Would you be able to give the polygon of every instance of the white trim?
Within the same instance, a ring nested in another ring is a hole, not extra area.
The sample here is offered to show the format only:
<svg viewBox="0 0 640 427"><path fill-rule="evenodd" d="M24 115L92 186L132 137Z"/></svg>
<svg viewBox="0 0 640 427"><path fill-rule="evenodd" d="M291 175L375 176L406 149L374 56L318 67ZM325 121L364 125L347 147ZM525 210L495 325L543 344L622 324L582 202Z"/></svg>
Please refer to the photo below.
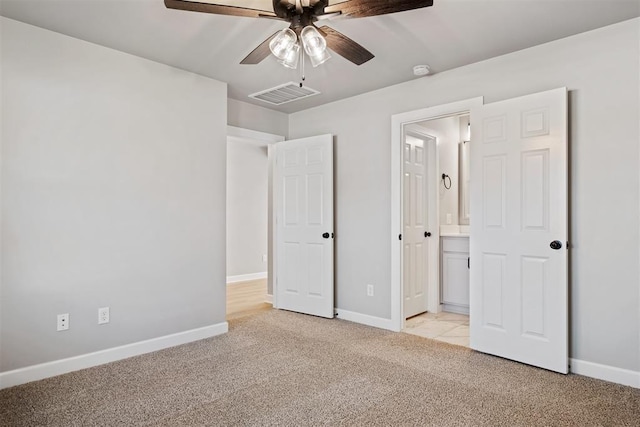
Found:
<svg viewBox="0 0 640 427"><path fill-rule="evenodd" d="M231 137L246 140L260 141L261 142L270 144L280 142L285 140L284 136L273 134L242 128L231 126L227 126L227 137Z"/></svg>
<svg viewBox="0 0 640 427"><path fill-rule="evenodd" d="M267 145L267 151L269 168L268 175L269 196L268 205L268 218L270 230L270 236L268 236L268 270L269 276L268 281L268 285L271 289L271 303L273 308L277 308L276 288L277 282L277 271L276 267L277 263L277 209L276 190L274 187L276 161L276 150L277 144Z"/></svg>
<svg viewBox="0 0 640 427"><path fill-rule="evenodd" d="M638 388L640 388L640 372L595 363L571 358L570 361L570 372L576 374L603 380L628 386Z"/></svg>
<svg viewBox="0 0 640 427"><path fill-rule="evenodd" d="M264 272L254 273L240 275L230 276L226 276L226 283L229 284L247 281L262 279L266 279L268 276L268 272Z"/></svg>
<svg viewBox="0 0 640 427"><path fill-rule="evenodd" d="M104 364L180 345L216 336L228 332L228 324L226 321L217 324L168 335L99 351L54 361L35 365L0 373L0 389L6 388L63 374Z"/></svg>
<svg viewBox="0 0 640 427"><path fill-rule="evenodd" d="M394 324L391 319L386 319L368 315L335 308L334 310L338 319L346 320L352 322L366 325L396 332L400 331L394 328Z"/></svg>
<svg viewBox="0 0 640 427"><path fill-rule="evenodd" d="M266 294L265 298L265 302L273 305L273 295L271 294Z"/></svg>
<svg viewBox="0 0 640 427"><path fill-rule="evenodd" d="M394 326L389 329L398 331L403 329L404 323L402 316L402 290L401 247L397 236L402 233L401 225L402 211L402 183L400 174L402 166L401 160L402 140L405 125L426 120L430 120L467 112L476 107L483 106L483 96L456 102L393 115L391 119L391 202L390 208L391 212L391 322Z"/></svg>
<svg viewBox="0 0 640 427"><path fill-rule="evenodd" d="M444 303L439 305L437 312L441 312L444 311L446 312L460 314L469 316L469 307L464 306L460 306L453 304L448 304Z"/></svg>

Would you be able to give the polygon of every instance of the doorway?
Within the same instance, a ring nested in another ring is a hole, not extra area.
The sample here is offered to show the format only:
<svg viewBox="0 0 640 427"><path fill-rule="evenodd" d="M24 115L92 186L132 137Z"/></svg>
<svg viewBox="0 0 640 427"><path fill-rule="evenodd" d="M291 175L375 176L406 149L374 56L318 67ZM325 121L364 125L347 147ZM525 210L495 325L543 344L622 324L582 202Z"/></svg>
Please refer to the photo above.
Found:
<svg viewBox="0 0 640 427"><path fill-rule="evenodd" d="M567 199L568 98L566 88L559 88L483 105L482 98L475 99L392 116L392 186L391 227L394 234L402 228L403 196L401 182L403 145L402 138L408 126L422 120L439 118L469 110L474 141L470 145L470 180L474 185L470 198L469 213L473 215L469 235L467 268L471 260L469 309L470 319L470 345L472 349L562 373L568 373L568 259L567 252L568 218ZM402 246L392 244L392 319L399 331L404 327L403 302ZM442 251L462 251L460 242L443 243Z"/></svg>
<svg viewBox="0 0 640 427"><path fill-rule="evenodd" d="M270 146L285 139L281 136L228 126L227 131L227 231L226 235L227 271L227 289L226 296L227 318L246 312L270 308L272 303L271 268L272 217L271 210L271 179Z"/></svg>
<svg viewBox="0 0 640 427"><path fill-rule="evenodd" d="M402 234L404 227L404 209L405 205L403 179L404 181L404 140L406 134L413 135L418 134L438 137L438 129L425 128L424 124L435 120L461 116L468 113L472 107L480 106L484 103L482 97L453 103L397 115L392 117L391 188L391 208L392 230L391 267L392 279L391 295L392 301L391 320L395 330L400 331L406 328L404 273L405 263L404 248L397 244L399 238ZM443 184L439 175L440 169L436 151L433 156L436 166L431 173L436 176L431 185L436 195L432 208L434 212L431 216L431 229L426 231L430 233L426 265L429 270L427 274L427 312L435 316L441 311L440 302L440 229L441 219L439 197L439 186Z"/></svg>
<svg viewBox="0 0 640 427"><path fill-rule="evenodd" d="M469 113L464 113L417 122L406 126L404 138L402 173L403 179L403 315L405 322L404 332L457 345L469 346L469 223L461 209L464 205L465 183L464 172L469 162L464 163L465 146L469 144Z"/></svg>

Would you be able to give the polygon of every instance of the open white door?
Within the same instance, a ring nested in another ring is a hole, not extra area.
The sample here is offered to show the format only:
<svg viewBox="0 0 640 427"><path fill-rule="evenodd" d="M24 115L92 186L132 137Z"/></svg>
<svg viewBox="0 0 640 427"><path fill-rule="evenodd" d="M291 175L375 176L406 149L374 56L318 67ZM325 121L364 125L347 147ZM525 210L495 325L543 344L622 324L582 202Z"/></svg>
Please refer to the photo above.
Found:
<svg viewBox="0 0 640 427"><path fill-rule="evenodd" d="M470 344L473 349L562 373L568 372L568 328L567 225L568 221L567 132L567 88L562 88L486 105L471 110L471 227Z"/></svg>
<svg viewBox="0 0 640 427"><path fill-rule="evenodd" d="M403 310L405 319L427 311L429 249L429 238L431 234L428 224L428 206L429 186L428 167L431 162L436 142L434 137L413 135L406 134L403 144L403 230L402 236L403 254Z"/></svg>
<svg viewBox="0 0 640 427"><path fill-rule="evenodd" d="M334 318L334 278L333 267L334 263L333 228L333 139L331 134L287 141L276 144L275 186L274 193L276 208L276 264L275 303L276 308L330 318Z"/></svg>

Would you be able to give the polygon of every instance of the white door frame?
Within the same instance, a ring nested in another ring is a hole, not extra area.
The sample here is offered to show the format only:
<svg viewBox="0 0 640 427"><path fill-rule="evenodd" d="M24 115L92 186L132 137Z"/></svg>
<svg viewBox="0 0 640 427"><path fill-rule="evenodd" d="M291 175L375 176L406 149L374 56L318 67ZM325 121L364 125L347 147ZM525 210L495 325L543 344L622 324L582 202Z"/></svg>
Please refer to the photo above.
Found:
<svg viewBox="0 0 640 427"><path fill-rule="evenodd" d="M478 107L484 105L483 96L465 100L398 114L392 116L391 133L391 213L391 237L390 241L391 257L391 323L393 331L400 331L404 328L403 307L402 254L402 246L399 242L398 236L402 233L402 181L401 177L402 169L402 143L405 132L405 126L422 121L438 119L468 112L474 107ZM434 285L430 280L429 286L438 286L437 280ZM430 288L429 295L434 293Z"/></svg>
<svg viewBox="0 0 640 427"><path fill-rule="evenodd" d="M274 290L276 281L275 278L275 261L277 256L276 252L275 237L276 230L275 221L275 207L273 201L273 172L274 154L273 145L277 143L286 140L284 136L237 127L231 126L227 126L227 141L235 139L245 142L250 142L263 144L267 143L268 157L268 245L267 261L268 283L271 287L273 294L275 294ZM275 303L269 294L267 298L275 307Z"/></svg>

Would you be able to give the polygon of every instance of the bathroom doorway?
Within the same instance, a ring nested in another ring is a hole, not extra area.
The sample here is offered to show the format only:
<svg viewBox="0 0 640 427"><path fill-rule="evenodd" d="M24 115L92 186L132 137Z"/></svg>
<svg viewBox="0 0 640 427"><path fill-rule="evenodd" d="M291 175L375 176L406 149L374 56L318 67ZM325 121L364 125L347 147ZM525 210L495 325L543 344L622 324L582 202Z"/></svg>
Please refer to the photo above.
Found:
<svg viewBox="0 0 640 427"><path fill-rule="evenodd" d="M436 120L442 119L451 123L456 122L459 136L460 116L468 115L471 108L480 106L484 103L482 98L471 99L392 116L391 189L391 220L392 226L391 259L392 276L391 299L391 318L394 329L398 331L405 329L406 316L404 306L404 246L397 241L403 238L405 202L403 188L404 174L405 136L417 133L434 137L436 141L433 159L435 166L430 175L434 177L430 182L431 190L434 195L430 207L434 212L431 216L429 230L429 249L426 264L429 269L427 273L427 314L436 315L442 312L440 297L440 255L441 249L440 238L442 223L446 226L447 217L446 213L451 213L451 227L459 215L449 206L450 211L445 211L441 216L440 195L440 186L445 184L442 179L442 173L448 175L445 186L450 187L449 178L454 178L453 172L443 170L439 157L440 144L439 140L446 137L445 132L437 126ZM424 126L430 122L431 128ZM459 206L457 201L451 206Z"/></svg>
<svg viewBox="0 0 640 427"><path fill-rule="evenodd" d="M470 138L470 124L468 111L443 117L412 123L406 127L404 137L402 173L403 179L403 231L402 235L403 257L403 316L406 321L403 332L464 346L469 346L469 223L468 200L468 149Z"/></svg>

